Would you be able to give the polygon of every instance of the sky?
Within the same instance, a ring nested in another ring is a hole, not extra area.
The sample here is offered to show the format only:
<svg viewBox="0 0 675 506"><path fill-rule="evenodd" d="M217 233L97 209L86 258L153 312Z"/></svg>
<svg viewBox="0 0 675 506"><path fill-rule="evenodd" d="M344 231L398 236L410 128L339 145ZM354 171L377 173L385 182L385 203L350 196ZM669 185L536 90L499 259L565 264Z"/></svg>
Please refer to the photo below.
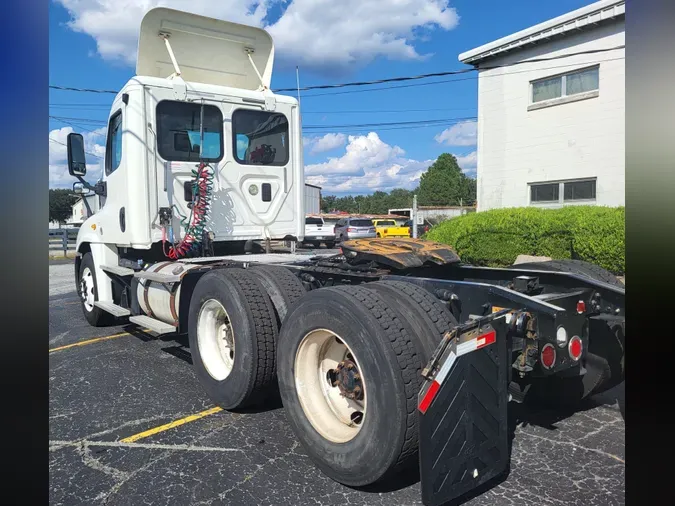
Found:
<svg viewBox="0 0 675 506"><path fill-rule="evenodd" d="M295 88L297 65L301 87L415 75L468 68L457 60L460 53L591 3L587 0L512 0L50 0L50 85L118 91L134 74L138 31L143 14L159 5L226 20L263 27L271 33L276 46L271 88ZM355 88L301 92L301 104L306 182L323 187L323 195L366 194L398 188L414 189L420 176L442 152L453 153L465 174L476 177L476 153L477 74L470 74ZM88 178L92 183L100 175L109 107L115 95L49 89L50 188L71 187L74 180L67 173L65 140L69 132L83 133L88 154ZM432 124L388 125L381 124L425 121L439 120Z"/></svg>

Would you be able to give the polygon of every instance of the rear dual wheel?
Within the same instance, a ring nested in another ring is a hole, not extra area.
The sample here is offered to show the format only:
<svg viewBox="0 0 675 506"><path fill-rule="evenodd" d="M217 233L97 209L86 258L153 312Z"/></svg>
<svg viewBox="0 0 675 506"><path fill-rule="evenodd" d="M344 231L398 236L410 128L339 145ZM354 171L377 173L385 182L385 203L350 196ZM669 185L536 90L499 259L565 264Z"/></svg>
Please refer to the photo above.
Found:
<svg viewBox="0 0 675 506"><path fill-rule="evenodd" d="M305 293L304 285L291 271L282 267L261 265L246 269L238 268L218 269L204 274L196 284L190 303L188 322L188 333L190 349L197 378L209 397L218 405L225 409L238 409L263 402L276 392L275 346L279 328L290 306Z"/></svg>
<svg viewBox="0 0 675 506"><path fill-rule="evenodd" d="M401 305L392 303L400 293L382 284L370 283L366 285L323 288L306 294L292 307L282 326L278 340L277 355L279 387L289 423L310 457L325 474L338 482L352 486L362 486L390 478L417 465L418 453L417 396L422 385L421 370L428 360L433 341L441 334L425 310L401 311ZM434 335L427 344L423 342L432 327ZM409 300L414 309L418 301Z"/></svg>

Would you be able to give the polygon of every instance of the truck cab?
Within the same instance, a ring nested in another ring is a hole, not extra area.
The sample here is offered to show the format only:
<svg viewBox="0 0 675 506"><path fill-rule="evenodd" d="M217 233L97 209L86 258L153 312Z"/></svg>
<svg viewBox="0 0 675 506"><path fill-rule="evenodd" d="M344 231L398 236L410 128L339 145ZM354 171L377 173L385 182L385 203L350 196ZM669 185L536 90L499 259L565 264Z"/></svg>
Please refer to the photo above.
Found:
<svg viewBox="0 0 675 506"><path fill-rule="evenodd" d="M96 265L161 261L170 247L185 239L197 211L191 207L195 190L203 191L208 197L199 227L206 232L215 254L241 250L246 241L284 240L301 241L304 235L304 176L300 116L297 99L275 94L269 89L274 57L274 42L265 30L164 8L151 9L141 23L136 73L115 96L109 113L103 178L95 187L82 180L86 173L82 141L73 133L69 139L70 157L82 160L71 174L81 179L74 189L79 193L92 190L102 198L102 208L82 224L76 245L80 255L91 252ZM109 283L101 283L99 297L105 298ZM201 163L205 167L203 179L196 177ZM190 255L200 255L200 247L191 247ZM97 267L97 279L107 279Z"/></svg>

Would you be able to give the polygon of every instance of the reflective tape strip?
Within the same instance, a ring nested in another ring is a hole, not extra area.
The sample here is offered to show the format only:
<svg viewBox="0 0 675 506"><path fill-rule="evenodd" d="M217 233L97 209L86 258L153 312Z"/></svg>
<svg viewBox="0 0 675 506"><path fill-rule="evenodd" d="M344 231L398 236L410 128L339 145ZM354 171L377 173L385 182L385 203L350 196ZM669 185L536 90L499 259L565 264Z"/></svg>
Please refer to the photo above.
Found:
<svg viewBox="0 0 675 506"><path fill-rule="evenodd" d="M423 414L427 411L438 392L443 382L446 378L455 364L457 357L484 347L496 341L496 330L491 331L476 338L456 346L456 350L450 352L447 358L439 370L422 399L419 403L418 408Z"/></svg>
<svg viewBox="0 0 675 506"><path fill-rule="evenodd" d="M465 354L476 350L486 346L495 342L496 340L496 331L493 330L489 332L480 336L479 337L467 342L459 344L457 347L457 355L460 356Z"/></svg>
<svg viewBox="0 0 675 506"><path fill-rule="evenodd" d="M447 359L440 369L434 380L440 384L442 384L446 377L449 373L455 362L458 354L453 353L455 352L450 352Z"/></svg>

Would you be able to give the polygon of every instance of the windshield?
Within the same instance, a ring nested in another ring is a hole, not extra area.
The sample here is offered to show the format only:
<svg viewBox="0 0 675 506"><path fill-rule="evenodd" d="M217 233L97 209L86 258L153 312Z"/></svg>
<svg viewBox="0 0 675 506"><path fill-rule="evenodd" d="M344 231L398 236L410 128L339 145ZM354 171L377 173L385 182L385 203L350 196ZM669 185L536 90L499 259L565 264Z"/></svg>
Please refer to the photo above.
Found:
<svg viewBox="0 0 675 506"><path fill-rule="evenodd" d="M378 221L378 226L395 226L395 222L392 220L380 220L382 221Z"/></svg>
<svg viewBox="0 0 675 506"><path fill-rule="evenodd" d="M305 224L308 225L323 225L323 220L320 218L312 218L308 217L307 219L306 217Z"/></svg>
<svg viewBox="0 0 675 506"><path fill-rule="evenodd" d="M371 227L374 225L373 224L372 220L366 219L356 219L350 221L350 226L359 227Z"/></svg>

